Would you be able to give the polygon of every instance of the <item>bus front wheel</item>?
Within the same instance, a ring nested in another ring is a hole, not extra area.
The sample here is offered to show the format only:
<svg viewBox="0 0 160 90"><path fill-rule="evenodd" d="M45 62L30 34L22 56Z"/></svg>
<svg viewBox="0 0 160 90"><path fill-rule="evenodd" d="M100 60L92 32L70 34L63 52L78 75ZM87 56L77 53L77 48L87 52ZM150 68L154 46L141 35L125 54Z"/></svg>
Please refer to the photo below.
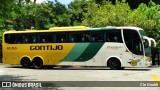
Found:
<svg viewBox="0 0 160 90"><path fill-rule="evenodd" d="M38 69L44 68L43 67L43 62L40 58L36 58L32 61L33 67L33 68Z"/></svg>
<svg viewBox="0 0 160 90"><path fill-rule="evenodd" d="M110 69L114 70L118 70L122 69L121 66L121 64L119 60L115 58L113 58L109 60L108 64L110 68Z"/></svg>

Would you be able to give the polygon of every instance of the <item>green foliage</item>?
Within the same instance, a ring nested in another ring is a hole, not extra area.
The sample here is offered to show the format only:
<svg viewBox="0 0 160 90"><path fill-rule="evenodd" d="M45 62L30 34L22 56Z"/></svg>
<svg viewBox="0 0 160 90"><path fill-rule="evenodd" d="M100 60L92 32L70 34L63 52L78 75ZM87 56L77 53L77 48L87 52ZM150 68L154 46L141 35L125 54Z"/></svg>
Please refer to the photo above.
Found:
<svg viewBox="0 0 160 90"><path fill-rule="evenodd" d="M36 29L49 29L50 27L59 26L71 26L84 25L90 27L95 27L116 26L135 26L143 28L147 34L148 35L153 38L157 41L158 45L160 45L160 1L158 0L135 0L137 1L131 0L75 0L68 5L68 9L67 7L56 0L54 2L48 1L50 2L38 4L29 0L1 0L0 7L0 29L7 29L5 30L12 29L20 30L25 29L31 29L29 28L33 27Z"/></svg>
<svg viewBox="0 0 160 90"><path fill-rule="evenodd" d="M82 23L83 23L83 25L91 27L97 27L114 26L134 26L143 28L147 34L149 36L157 40L158 45L160 45L160 31L159 33L160 27L160 6L155 4L155 3L151 1L147 4L149 5L143 4L145 3L140 4L138 8L133 10L131 9L130 8L128 4L124 3L116 2L116 3L114 6L111 2L105 1L107 2L103 2L103 4L98 4L95 2L90 3L88 9L87 13L85 14L85 18Z"/></svg>
<svg viewBox="0 0 160 90"><path fill-rule="evenodd" d="M69 11L71 15L71 19L70 17L71 21L71 25L76 25L74 26L78 25L81 25L83 20L84 20L85 17L84 16L87 11L87 7L88 7L89 0L88 1L86 0L75 0L69 4Z"/></svg>
<svg viewBox="0 0 160 90"><path fill-rule="evenodd" d="M118 3L115 5L114 5L110 2L103 2L106 4L101 5L97 4L93 2L93 4L92 2L90 6L89 4L88 11L85 15L85 18L83 22L84 25L92 27L97 27L112 26L121 26L126 25L126 21L129 19L125 16L128 16L130 13L130 9L128 5L124 3Z"/></svg>
<svg viewBox="0 0 160 90"><path fill-rule="evenodd" d="M2 18L6 18L10 16L9 12L12 11L12 10L14 3L15 0L1 0L0 3L0 17Z"/></svg>
<svg viewBox="0 0 160 90"><path fill-rule="evenodd" d="M7 20L11 15L11 13L10 13L13 9L15 1L16 0L1 0L0 3L0 29L7 28L8 28L7 24L12 21L8 20Z"/></svg>
<svg viewBox="0 0 160 90"><path fill-rule="evenodd" d="M54 18L53 22L55 23L55 26L70 26L71 19L70 21L71 14L70 16L68 9L64 6L64 5L59 2L57 2L53 5L52 10L53 14L54 12L54 17L52 18Z"/></svg>
<svg viewBox="0 0 160 90"><path fill-rule="evenodd" d="M7 2L4 4L10 5L11 9L10 11L7 7L8 14L7 12L7 17L6 15L2 15L6 17L1 19L0 20L0 27L2 27L4 29L17 29L15 30L30 29L32 27L34 27L36 29L49 29L50 27L57 26L69 26L70 24L70 16L67 8L62 4L56 1L55 2L51 2L38 4L29 0L16 0L10 4L7 4ZM2 13L3 11L0 11L0 15ZM7 0L9 1L11 0Z"/></svg>
<svg viewBox="0 0 160 90"><path fill-rule="evenodd" d="M138 8L133 11L132 12L128 17L129 17L128 22L128 24L126 25L137 26L143 28L147 34L148 35L151 37L153 37L157 42L159 46L160 44L160 38L159 36L160 32L159 34L160 24L160 18L159 14L160 16L159 10L160 12L160 6L155 4L156 3L150 2L148 6L142 3Z"/></svg>

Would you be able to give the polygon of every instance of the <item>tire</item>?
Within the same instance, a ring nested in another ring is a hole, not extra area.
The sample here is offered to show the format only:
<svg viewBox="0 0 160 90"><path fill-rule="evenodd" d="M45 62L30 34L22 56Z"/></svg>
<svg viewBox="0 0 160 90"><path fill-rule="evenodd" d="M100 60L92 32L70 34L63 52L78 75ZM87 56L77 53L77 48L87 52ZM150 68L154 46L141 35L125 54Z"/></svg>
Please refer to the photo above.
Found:
<svg viewBox="0 0 160 90"><path fill-rule="evenodd" d="M109 60L109 64L108 64L110 68L110 69L115 70L119 70L123 69L121 66L121 64L119 60L115 58L113 58Z"/></svg>
<svg viewBox="0 0 160 90"><path fill-rule="evenodd" d="M22 69L23 68L30 68L31 67L31 63L29 59L27 58L25 58L21 60Z"/></svg>
<svg viewBox="0 0 160 90"><path fill-rule="evenodd" d="M40 58L36 58L32 61L33 67L33 68L38 69L44 68L43 67L43 62Z"/></svg>

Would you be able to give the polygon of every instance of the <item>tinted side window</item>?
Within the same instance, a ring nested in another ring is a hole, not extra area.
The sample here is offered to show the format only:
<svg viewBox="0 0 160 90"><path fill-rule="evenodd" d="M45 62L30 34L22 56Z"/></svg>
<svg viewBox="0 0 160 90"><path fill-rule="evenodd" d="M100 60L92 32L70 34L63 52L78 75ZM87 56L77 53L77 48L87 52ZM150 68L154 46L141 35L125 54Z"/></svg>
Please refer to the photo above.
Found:
<svg viewBox="0 0 160 90"><path fill-rule="evenodd" d="M30 43L38 43L38 34L34 33L22 33L20 34L6 34L5 37L5 42L8 43L13 44L17 44Z"/></svg>
<svg viewBox="0 0 160 90"><path fill-rule="evenodd" d="M38 34L34 33L24 33L20 35L22 35L23 44L24 43L38 43Z"/></svg>
<svg viewBox="0 0 160 90"><path fill-rule="evenodd" d="M42 43L50 43L54 42L54 36L53 38L54 34L52 33L39 33L39 42Z"/></svg>
<svg viewBox="0 0 160 90"><path fill-rule="evenodd" d="M105 41L108 42L118 42L122 43L122 41L121 30L107 30L109 31L105 31Z"/></svg>
<svg viewBox="0 0 160 90"><path fill-rule="evenodd" d="M14 34L7 34L3 37L5 37L5 42L8 43L12 44L27 43L51 43L55 42L55 40L54 33L48 32L50 33L45 33L41 32L43 33L28 33Z"/></svg>
<svg viewBox="0 0 160 90"><path fill-rule="evenodd" d="M91 40L89 41L94 42L103 42L104 40L104 35L103 31L92 31L91 34Z"/></svg>
<svg viewBox="0 0 160 90"><path fill-rule="evenodd" d="M11 44L23 43L22 40L22 35L20 34L5 34L5 42Z"/></svg>
<svg viewBox="0 0 160 90"><path fill-rule="evenodd" d="M90 42L91 40L91 36L90 32L86 31L78 32L80 31L76 32L70 32L69 37L69 41L72 42Z"/></svg>
<svg viewBox="0 0 160 90"><path fill-rule="evenodd" d="M81 37L86 36L81 32L70 32L69 37L69 41L72 42L80 42L84 41L84 38Z"/></svg>
<svg viewBox="0 0 160 90"><path fill-rule="evenodd" d="M67 43L68 41L68 33L56 33L56 42L59 43Z"/></svg>
<svg viewBox="0 0 160 90"><path fill-rule="evenodd" d="M102 31L85 31L81 32L70 32L69 37L69 41L72 42L100 42L104 41L103 38L104 40L103 36L104 36Z"/></svg>
<svg viewBox="0 0 160 90"><path fill-rule="evenodd" d="M12 38L15 38L14 35L9 34L5 34L4 39L5 43L9 43L12 44L14 39Z"/></svg>

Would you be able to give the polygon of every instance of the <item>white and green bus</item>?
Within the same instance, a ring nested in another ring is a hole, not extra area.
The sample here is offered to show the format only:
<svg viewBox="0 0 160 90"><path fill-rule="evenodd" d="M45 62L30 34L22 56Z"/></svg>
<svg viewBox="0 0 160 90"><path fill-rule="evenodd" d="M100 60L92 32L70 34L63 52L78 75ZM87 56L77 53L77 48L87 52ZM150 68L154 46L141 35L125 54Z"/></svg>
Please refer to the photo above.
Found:
<svg viewBox="0 0 160 90"><path fill-rule="evenodd" d="M48 30L38 30L16 31L10 31L4 32L3 37L2 47L3 51L3 63L15 65L21 65L24 67L28 67L41 68L44 66L55 66L59 65L62 66L66 65L75 66L75 65L82 66L106 66L112 69L122 69L126 67L146 67L150 66L152 62L151 55L151 45L156 45L155 40L146 36L143 29L136 27L110 27L94 28L90 28L81 26L79 27L55 27Z"/></svg>

